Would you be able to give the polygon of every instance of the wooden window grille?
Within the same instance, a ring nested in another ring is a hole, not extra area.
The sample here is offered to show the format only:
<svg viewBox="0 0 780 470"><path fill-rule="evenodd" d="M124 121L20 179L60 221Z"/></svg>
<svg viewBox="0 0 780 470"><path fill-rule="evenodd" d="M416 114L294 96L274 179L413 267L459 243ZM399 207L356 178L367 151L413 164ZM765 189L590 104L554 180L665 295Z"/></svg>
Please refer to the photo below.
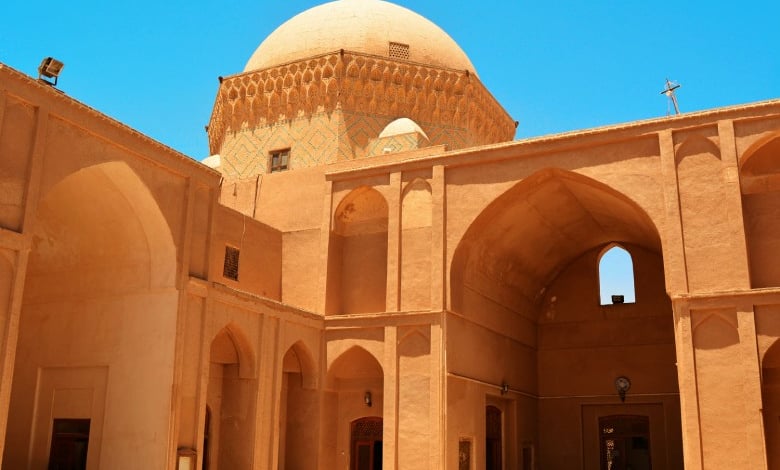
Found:
<svg viewBox="0 0 780 470"><path fill-rule="evenodd" d="M286 149L271 153L270 164L270 171L271 173L284 171L289 169L289 162L290 150Z"/></svg>
<svg viewBox="0 0 780 470"><path fill-rule="evenodd" d="M229 246L226 246L225 251L224 263L223 270L223 277L230 279L237 281L238 279L240 249Z"/></svg>

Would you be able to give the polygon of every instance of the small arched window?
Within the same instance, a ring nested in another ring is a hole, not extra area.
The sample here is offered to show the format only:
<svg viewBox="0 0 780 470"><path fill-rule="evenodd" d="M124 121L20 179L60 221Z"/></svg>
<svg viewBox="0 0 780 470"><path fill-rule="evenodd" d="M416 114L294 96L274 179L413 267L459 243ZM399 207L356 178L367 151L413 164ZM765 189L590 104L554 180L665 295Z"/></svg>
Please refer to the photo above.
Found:
<svg viewBox="0 0 780 470"><path fill-rule="evenodd" d="M606 305L626 303L635 303L635 296L634 273L632 257L627 250L617 244L613 244L608 246L603 250L599 259L599 278L600 300L600 305Z"/></svg>

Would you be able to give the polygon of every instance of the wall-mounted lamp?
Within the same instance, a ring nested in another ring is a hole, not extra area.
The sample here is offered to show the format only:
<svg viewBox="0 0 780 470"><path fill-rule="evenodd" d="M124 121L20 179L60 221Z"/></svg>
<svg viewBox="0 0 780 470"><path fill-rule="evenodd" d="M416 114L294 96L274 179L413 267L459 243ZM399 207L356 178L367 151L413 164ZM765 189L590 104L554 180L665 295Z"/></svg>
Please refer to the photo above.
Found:
<svg viewBox="0 0 780 470"><path fill-rule="evenodd" d="M626 393L631 387L631 383L629 378L624 376L620 376L615 379L615 387L619 395L621 402L625 402Z"/></svg>
<svg viewBox="0 0 780 470"><path fill-rule="evenodd" d="M181 447L177 449L177 470L195 470L196 464L197 452L195 449L186 447Z"/></svg>
<svg viewBox="0 0 780 470"><path fill-rule="evenodd" d="M372 407L372 395L370 391L366 391L364 395L364 402L367 407Z"/></svg>
<svg viewBox="0 0 780 470"><path fill-rule="evenodd" d="M508 385L504 380L501 384L500 392L502 396L503 395L507 394L509 390L509 386Z"/></svg>
<svg viewBox="0 0 780 470"><path fill-rule="evenodd" d="M64 63L51 57L45 57L42 61L38 68L39 75L38 79L50 85L55 86L57 85L57 81L63 67L64 67ZM50 78L54 78L53 82L44 79L43 77Z"/></svg>

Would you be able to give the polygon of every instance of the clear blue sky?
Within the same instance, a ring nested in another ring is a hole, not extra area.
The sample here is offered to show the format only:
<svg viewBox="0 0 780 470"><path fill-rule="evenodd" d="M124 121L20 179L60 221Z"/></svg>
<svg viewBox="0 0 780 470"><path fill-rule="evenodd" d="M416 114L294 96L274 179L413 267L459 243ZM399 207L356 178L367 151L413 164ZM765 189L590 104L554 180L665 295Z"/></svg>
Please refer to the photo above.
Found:
<svg viewBox="0 0 780 470"><path fill-rule="evenodd" d="M666 76L682 84L677 97L684 112L780 97L780 2L776 0L651 2L594 0L575 2L498 0L464 1L401 0L397 2L422 14L446 30L470 56L482 80L520 125L518 138L535 136L666 115L667 101L660 93ZM59 87L69 95L199 160L208 155L204 126L208 121L218 83L216 77L240 72L257 45L283 21L320 2L299 0L276 2L265 0L180 1L172 0L96 1L4 0L0 12L0 61L33 76L42 57L53 56L66 63Z"/></svg>

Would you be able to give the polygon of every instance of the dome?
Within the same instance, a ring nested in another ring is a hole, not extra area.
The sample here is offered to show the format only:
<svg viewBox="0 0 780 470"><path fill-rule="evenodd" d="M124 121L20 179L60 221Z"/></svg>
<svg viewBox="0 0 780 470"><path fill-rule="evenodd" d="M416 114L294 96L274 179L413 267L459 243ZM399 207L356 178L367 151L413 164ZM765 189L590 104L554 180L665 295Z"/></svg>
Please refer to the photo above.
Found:
<svg viewBox="0 0 780 470"><path fill-rule="evenodd" d="M418 133L428 141L428 137L426 134L418 124L409 118L400 118L389 123L379 135L379 139L384 138L402 135L414 133Z"/></svg>
<svg viewBox="0 0 780 470"><path fill-rule="evenodd" d="M205 158L201 162L201 163L212 169L219 170L221 163L221 157L218 153Z"/></svg>
<svg viewBox="0 0 780 470"><path fill-rule="evenodd" d="M416 13L395 4L379 0L338 0L305 10L280 26L263 41L248 61L244 71L263 69L342 49L385 57L389 57L391 49L395 57L438 67L476 72L473 65L460 47L447 33L430 21Z"/></svg>

